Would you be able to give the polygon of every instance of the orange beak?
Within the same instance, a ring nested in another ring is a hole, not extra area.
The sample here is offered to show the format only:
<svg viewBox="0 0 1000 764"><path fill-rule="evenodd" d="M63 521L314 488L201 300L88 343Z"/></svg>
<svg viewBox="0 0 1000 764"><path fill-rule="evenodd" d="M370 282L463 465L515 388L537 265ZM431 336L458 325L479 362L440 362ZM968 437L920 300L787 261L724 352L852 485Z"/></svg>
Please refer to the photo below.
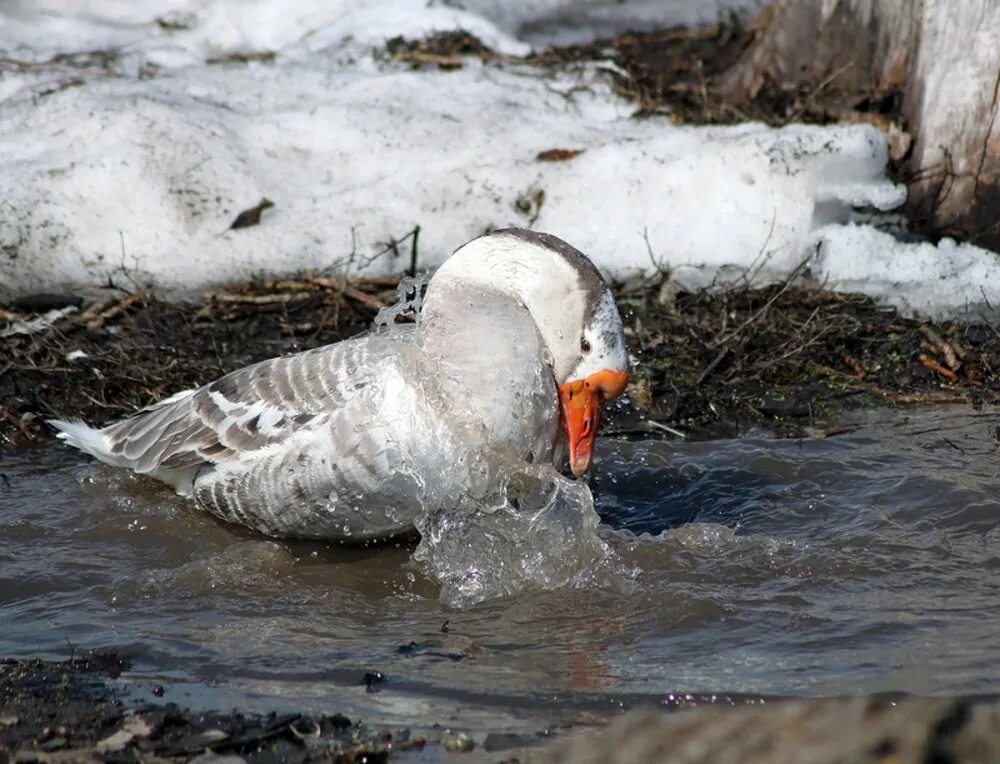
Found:
<svg viewBox="0 0 1000 764"><path fill-rule="evenodd" d="M601 370L581 380L574 380L558 387L563 426L566 432L569 448L569 462L573 474L578 477L586 473L592 464L594 443L601 420L603 402L617 397L623 393L628 383L628 373L619 371Z"/></svg>

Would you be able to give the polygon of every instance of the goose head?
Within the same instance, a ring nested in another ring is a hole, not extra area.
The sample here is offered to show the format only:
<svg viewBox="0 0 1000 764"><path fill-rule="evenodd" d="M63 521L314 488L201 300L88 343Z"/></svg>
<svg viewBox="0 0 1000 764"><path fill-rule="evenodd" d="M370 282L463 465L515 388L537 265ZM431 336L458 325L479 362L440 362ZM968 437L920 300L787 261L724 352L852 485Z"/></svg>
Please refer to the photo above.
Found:
<svg viewBox="0 0 1000 764"><path fill-rule="evenodd" d="M571 471L577 476L585 474L592 464L594 444L602 416L603 403L624 393L628 380L628 361L621 318L610 290L599 271L586 256L556 236L515 228L491 232L460 247L437 271L426 294L430 300L436 287L450 283L485 287L508 295L529 310L548 352L548 361L558 390L562 425L567 439Z"/></svg>

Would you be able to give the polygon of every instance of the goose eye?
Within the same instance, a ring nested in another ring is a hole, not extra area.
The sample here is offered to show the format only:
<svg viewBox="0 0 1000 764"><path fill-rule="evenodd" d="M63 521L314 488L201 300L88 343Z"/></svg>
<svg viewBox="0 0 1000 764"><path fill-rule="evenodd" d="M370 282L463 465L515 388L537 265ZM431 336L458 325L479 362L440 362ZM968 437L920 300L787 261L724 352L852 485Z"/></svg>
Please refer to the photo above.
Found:
<svg viewBox="0 0 1000 764"><path fill-rule="evenodd" d="M591 344L586 338L582 338L580 346L583 353L588 354L591 352L592 348Z"/></svg>

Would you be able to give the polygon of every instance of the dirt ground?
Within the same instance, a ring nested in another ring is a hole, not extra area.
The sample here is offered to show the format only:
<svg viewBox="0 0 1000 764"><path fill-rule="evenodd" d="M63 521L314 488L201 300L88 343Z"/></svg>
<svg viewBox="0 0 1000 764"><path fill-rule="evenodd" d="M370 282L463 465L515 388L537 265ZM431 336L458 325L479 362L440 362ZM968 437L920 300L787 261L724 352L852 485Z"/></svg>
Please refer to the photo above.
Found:
<svg viewBox="0 0 1000 764"><path fill-rule="evenodd" d="M724 76L756 39L758 33L753 22L743 23L735 14L723 22L693 30L683 27L639 33L629 33L581 45L565 46L538 52L524 58L504 56L491 50L474 36L460 32L441 33L419 41L395 37L386 44L388 57L417 66L433 66L448 70L460 68L468 57L538 66L566 67L579 62L610 61L616 66L611 82L618 93L636 102L636 116L665 115L678 124L726 124L756 121L778 127L792 122L822 124L834 122L870 122L883 126L901 118L899 98L891 97L877 100L868 92L845 93L842 89L784 87L769 81L745 104L736 106L725 87Z"/></svg>
<svg viewBox="0 0 1000 764"><path fill-rule="evenodd" d="M354 335L369 326L376 311L371 305L346 297L342 292L304 280L233 286L206 302L165 302L149 295L110 291L85 299L75 295L34 296L26 302L43 310L24 310L25 301L0 308L0 319L29 320L43 315L54 306L69 306L74 312L43 331L0 338L0 421L9 443L47 435L41 420L54 416L66 416L98 423L123 416L179 390L213 380L228 371L270 357L326 344Z"/></svg>

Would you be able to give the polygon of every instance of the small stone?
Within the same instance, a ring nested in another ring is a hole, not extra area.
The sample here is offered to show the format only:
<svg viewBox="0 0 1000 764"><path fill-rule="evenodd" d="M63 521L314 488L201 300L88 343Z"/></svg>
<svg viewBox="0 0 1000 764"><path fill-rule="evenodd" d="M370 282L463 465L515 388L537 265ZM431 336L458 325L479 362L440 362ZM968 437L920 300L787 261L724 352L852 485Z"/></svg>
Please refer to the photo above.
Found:
<svg viewBox="0 0 1000 764"><path fill-rule="evenodd" d="M68 743L67 739L62 736L57 736L47 740L40 745L41 749L45 751L55 751L66 747Z"/></svg>
<svg viewBox="0 0 1000 764"><path fill-rule="evenodd" d="M148 737L152 731L152 727L139 715L132 715L127 717L121 729L96 743L93 749L99 754L111 753L123 750L138 737Z"/></svg>
<svg viewBox="0 0 1000 764"><path fill-rule="evenodd" d="M240 756L231 754L227 755L220 755L209 751L191 759L188 764L246 764L246 760Z"/></svg>
<svg viewBox="0 0 1000 764"><path fill-rule="evenodd" d="M346 729L351 727L352 723L351 719L340 713L336 713L330 716L323 716L320 720L320 728L323 735L329 735Z"/></svg>
<svg viewBox="0 0 1000 764"><path fill-rule="evenodd" d="M192 734L185 736L179 741L179 745L187 750L194 750L204 748L227 739L230 736L225 732L219 729L211 729L201 732Z"/></svg>
<svg viewBox="0 0 1000 764"><path fill-rule="evenodd" d="M0 716L0 727L8 727L17 725L20 721L18 716L12 715L8 715L4 716Z"/></svg>
<svg viewBox="0 0 1000 764"><path fill-rule="evenodd" d="M377 692L377 685L381 684L386 679L382 672L375 670L368 670L363 677L363 682L368 692Z"/></svg>
<svg viewBox="0 0 1000 764"><path fill-rule="evenodd" d="M475 750L475 742L467 735L463 733L447 734L442 737L442 744L447 752L452 753L466 753Z"/></svg>
<svg viewBox="0 0 1000 764"><path fill-rule="evenodd" d="M310 717L306 716L288 723L288 730L294 736L303 741L321 736L322 730L320 723Z"/></svg>
<svg viewBox="0 0 1000 764"><path fill-rule="evenodd" d="M674 311L676 306L676 299L680 289L677 283L668 279L664 279L657 295L657 302L664 308L669 311Z"/></svg>

